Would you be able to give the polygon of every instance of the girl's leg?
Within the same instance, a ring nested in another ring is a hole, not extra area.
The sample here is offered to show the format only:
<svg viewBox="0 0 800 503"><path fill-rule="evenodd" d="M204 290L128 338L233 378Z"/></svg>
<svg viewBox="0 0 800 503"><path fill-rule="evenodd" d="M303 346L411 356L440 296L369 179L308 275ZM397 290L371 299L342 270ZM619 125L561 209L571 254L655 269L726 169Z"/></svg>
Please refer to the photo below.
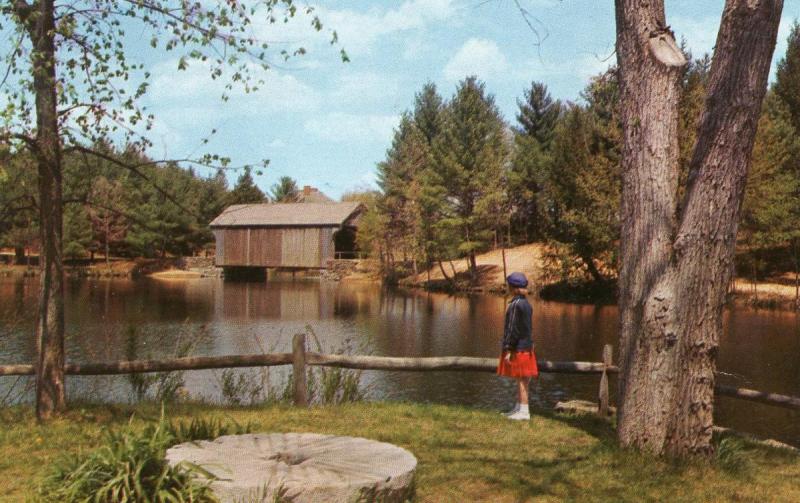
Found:
<svg viewBox="0 0 800 503"><path fill-rule="evenodd" d="M518 392L519 400L518 398L518 403L528 405L529 401L528 388L529 388L530 378L526 377L527 378L517 378Z"/></svg>
<svg viewBox="0 0 800 503"><path fill-rule="evenodd" d="M529 416L528 393L528 385L531 378L517 378L518 394L517 410L512 415L506 416L510 419L519 420L527 420L531 417Z"/></svg>

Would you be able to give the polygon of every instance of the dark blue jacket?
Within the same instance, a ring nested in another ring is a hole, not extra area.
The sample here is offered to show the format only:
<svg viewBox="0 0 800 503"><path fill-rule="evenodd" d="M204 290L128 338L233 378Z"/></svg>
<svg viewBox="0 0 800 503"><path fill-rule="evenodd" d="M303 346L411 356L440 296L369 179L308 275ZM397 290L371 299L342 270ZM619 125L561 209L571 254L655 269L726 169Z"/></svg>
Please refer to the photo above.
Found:
<svg viewBox="0 0 800 503"><path fill-rule="evenodd" d="M532 307L524 295L516 295L509 304L505 316L504 332L502 346L503 351L526 351L532 349L533 345L532 338Z"/></svg>

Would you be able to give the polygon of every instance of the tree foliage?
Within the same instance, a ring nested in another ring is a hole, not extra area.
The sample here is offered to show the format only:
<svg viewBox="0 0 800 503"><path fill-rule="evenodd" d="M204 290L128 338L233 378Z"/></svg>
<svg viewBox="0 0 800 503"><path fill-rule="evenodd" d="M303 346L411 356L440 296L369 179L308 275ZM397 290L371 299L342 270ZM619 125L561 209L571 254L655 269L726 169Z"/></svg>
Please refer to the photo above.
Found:
<svg viewBox="0 0 800 503"><path fill-rule="evenodd" d="M505 172L509 163L510 143L506 124L495 104L493 96L487 93L485 85L474 77L468 77L458 85L455 95L443 110L442 129L432 145L433 168L438 176L446 201L445 215L440 223L456 240L456 248L459 254L469 258L471 270L476 273L475 255L489 249L507 223L506 198L504 188Z"/></svg>
<svg viewBox="0 0 800 503"><path fill-rule="evenodd" d="M272 186L270 190L270 196L273 202L280 203L289 203L298 201L299 191L296 181L289 176L282 176L277 183Z"/></svg>
<svg viewBox="0 0 800 503"><path fill-rule="evenodd" d="M243 172L238 178L236 183L232 190L228 195L227 205L242 204L247 204L262 203L266 201L266 196L255 184L250 168L245 168Z"/></svg>

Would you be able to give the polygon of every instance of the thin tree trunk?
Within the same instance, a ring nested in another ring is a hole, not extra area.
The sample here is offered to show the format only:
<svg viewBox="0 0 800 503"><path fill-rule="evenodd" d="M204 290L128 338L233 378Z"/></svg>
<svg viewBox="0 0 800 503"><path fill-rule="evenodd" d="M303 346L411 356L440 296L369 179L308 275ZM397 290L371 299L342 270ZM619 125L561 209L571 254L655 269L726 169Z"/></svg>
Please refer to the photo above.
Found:
<svg viewBox="0 0 800 503"><path fill-rule="evenodd" d="M793 259L794 267L795 299L795 308L797 309L800 305L800 264L798 264L798 248L796 240L792 240Z"/></svg>
<svg viewBox="0 0 800 503"><path fill-rule="evenodd" d="M620 72L623 127L623 178L620 289L621 353L620 404L617 429L622 444L669 456L709 455L711 451L714 375L725 290L731 277L738 217L782 7L782 0L726 0L708 84L708 95L698 132L685 198L679 212L676 204L678 161L677 139L679 80L685 61L666 25L663 1L616 0L617 50Z"/></svg>
<svg viewBox="0 0 800 503"><path fill-rule="evenodd" d="M109 259L110 249L109 241L110 235L110 226L107 220L106 222L105 229L105 257L107 268L110 269L110 257Z"/></svg>
<svg viewBox="0 0 800 503"><path fill-rule="evenodd" d="M452 278L448 277L446 272L444 268L441 260L439 260L437 261L441 272L445 280L449 281L447 282L452 282Z"/></svg>
<svg viewBox="0 0 800 503"><path fill-rule="evenodd" d="M507 266L505 248L503 248L501 252L502 253L503 269L503 274L504 282L507 277L508 277Z"/></svg>
<svg viewBox="0 0 800 503"><path fill-rule="evenodd" d="M606 278L601 274L592 258L584 256L582 260L587 267L587 269L595 282L597 283L601 283L605 282Z"/></svg>
<svg viewBox="0 0 800 503"><path fill-rule="evenodd" d="M62 183L61 150L58 124L55 61L55 29L53 0L41 0L31 7L25 2L16 2L15 7L20 20L25 24L33 45L32 62L37 127L34 153L37 158L38 173L41 247L39 259L41 272L37 328L36 399L36 415L39 420L49 419L53 414L65 410L63 268L62 255Z"/></svg>

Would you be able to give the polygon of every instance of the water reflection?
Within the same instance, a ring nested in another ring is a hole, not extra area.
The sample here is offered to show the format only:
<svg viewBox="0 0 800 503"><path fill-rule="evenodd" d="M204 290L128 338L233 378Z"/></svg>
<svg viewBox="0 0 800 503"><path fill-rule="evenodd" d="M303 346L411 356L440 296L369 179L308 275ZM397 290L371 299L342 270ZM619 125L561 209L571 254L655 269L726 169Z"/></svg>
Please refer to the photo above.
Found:
<svg viewBox="0 0 800 503"><path fill-rule="evenodd" d="M306 280L280 280L263 283L227 283L212 279L176 281L110 279L106 280L69 280L66 289L68 361L106 361L124 359L131 331L135 332L137 357L152 358L174 356L191 340L191 354L204 355L289 351L293 334L310 328L324 351L336 350L349 343L360 353L400 356L433 356L456 355L493 357L498 354L506 300L497 296L455 296L415 291L390 291L368 282L329 283ZM790 312L738 309L726 311L718 365L725 383L800 396L800 367L795 363L800 350L797 315ZM604 343L616 346L617 309L613 306L600 307L535 301L534 306L534 339L538 357L555 360L599 360ZM514 393L510 383L490 374L449 372L431 373L395 372L366 372L371 398L431 401L497 408L510 404ZM2 278L0 282L0 362L25 363L33 361L35 344L33 336L37 280ZM720 423L758 434L800 443L798 413L730 399L719 399L716 416ZM562 398L596 399L598 377L543 375L534 385L533 402L547 406ZM124 377L71 377L67 383L71 397L121 401L131 399L131 389ZM219 386L213 371L186 372L185 377L190 394L212 400L219 398ZM0 394L10 385L11 379L0 377Z"/></svg>

